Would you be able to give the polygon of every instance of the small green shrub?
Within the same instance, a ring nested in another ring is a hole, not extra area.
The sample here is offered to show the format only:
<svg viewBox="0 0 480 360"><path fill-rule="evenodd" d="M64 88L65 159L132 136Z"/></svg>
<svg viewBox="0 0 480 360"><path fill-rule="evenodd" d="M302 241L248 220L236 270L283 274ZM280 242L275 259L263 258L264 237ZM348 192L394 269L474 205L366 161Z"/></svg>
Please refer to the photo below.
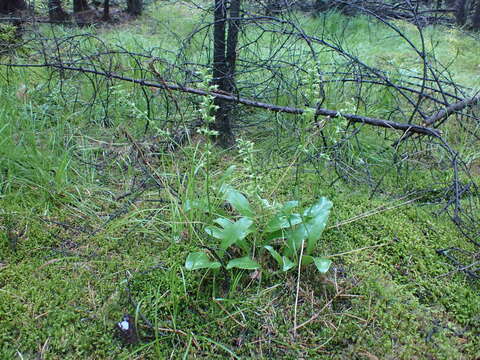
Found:
<svg viewBox="0 0 480 360"><path fill-rule="evenodd" d="M234 268L253 270L263 267L254 257L262 253L266 250L277 263L280 270L285 272L299 265L306 266L314 263L319 272L326 273L330 267L332 261L324 257L314 257L313 253L326 225L332 204L329 200L323 197L301 212L294 212L299 205L299 201L290 201L282 205L273 207L263 198L262 202L266 208L274 208L274 214L269 217L267 222L261 223L262 216L254 211L246 197L241 193L229 185L224 185L220 191L223 199L241 216L236 220L223 217L213 220L217 225L211 225L204 228L205 232L212 237L220 241L219 245L215 248L209 248L215 257L213 261L206 251L193 252L188 255L185 264L186 270L213 269L223 268L227 270ZM225 258L232 253L241 255L226 262ZM254 237L255 241L250 241L249 237Z"/></svg>

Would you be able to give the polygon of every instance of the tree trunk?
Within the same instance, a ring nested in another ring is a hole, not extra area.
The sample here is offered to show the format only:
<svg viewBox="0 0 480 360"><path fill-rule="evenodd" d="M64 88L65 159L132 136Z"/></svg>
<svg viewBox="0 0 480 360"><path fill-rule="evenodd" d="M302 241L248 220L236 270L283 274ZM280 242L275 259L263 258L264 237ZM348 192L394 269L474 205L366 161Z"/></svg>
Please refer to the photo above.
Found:
<svg viewBox="0 0 480 360"><path fill-rule="evenodd" d="M480 31L480 0L476 0L476 5L474 13L472 17L472 29L476 31Z"/></svg>
<svg viewBox="0 0 480 360"><path fill-rule="evenodd" d="M224 66L224 77L222 83L222 90L228 93L234 93L236 88L235 81L235 74L237 55L237 50L238 38L240 27L240 14L241 0L230 0L230 4L228 24L228 30L226 46L222 45L225 51ZM235 141L231 126L232 121L231 116L236 103L222 101L216 115L220 115L216 119L216 127L220 134L218 140L219 145L223 147L229 147L233 145Z"/></svg>
<svg viewBox="0 0 480 360"><path fill-rule="evenodd" d="M219 91L226 91L227 87L227 76L228 68L226 56L226 21L227 15L226 4L226 0L215 0L214 19L214 43L213 66L213 81ZM211 127L219 133L216 139L218 144L223 147L229 147L233 142L233 134L231 129L230 116L231 106L223 100L216 98L214 103L218 108L215 113L215 121Z"/></svg>
<svg viewBox="0 0 480 360"><path fill-rule="evenodd" d="M53 22L59 21L63 22L69 19L70 15L64 11L62 7L61 0L48 0L48 9L49 17L50 21L55 21Z"/></svg>
<svg viewBox="0 0 480 360"><path fill-rule="evenodd" d="M0 13L3 14L8 14L17 11L19 11L27 9L27 6L24 0L1 0L0 3Z"/></svg>
<svg viewBox="0 0 480 360"><path fill-rule="evenodd" d="M214 43L213 66L213 82L221 92L232 93L235 91L235 71L237 56L237 48L240 25L240 16L241 0L230 0L230 4L228 22L228 35L226 30L227 20L227 10L226 6L227 0L215 0L214 21ZM234 107L233 103L216 98L215 103L218 107L215 113L215 121L210 127L218 132L216 140L218 144L223 147L229 147L234 144L234 137L231 126L231 114Z"/></svg>
<svg viewBox="0 0 480 360"><path fill-rule="evenodd" d="M87 0L73 0L73 9L74 13L76 13L86 11L90 9L88 5Z"/></svg>
<svg viewBox="0 0 480 360"><path fill-rule="evenodd" d="M230 0L230 9L228 26L228 30L226 54L226 66L227 66L225 87L227 92L233 92L235 89L235 73L237 54L237 50L238 38L240 27L240 10L241 0Z"/></svg>
<svg viewBox="0 0 480 360"><path fill-rule="evenodd" d="M110 0L104 0L104 6L102 19L105 21L110 21Z"/></svg>
<svg viewBox="0 0 480 360"><path fill-rule="evenodd" d="M137 16L141 15L143 8L143 0L127 0L127 12L132 15Z"/></svg>
<svg viewBox="0 0 480 360"><path fill-rule="evenodd" d="M466 8L466 0L457 0L456 4L455 5L455 12L456 20L457 24L461 26L465 25L467 19Z"/></svg>

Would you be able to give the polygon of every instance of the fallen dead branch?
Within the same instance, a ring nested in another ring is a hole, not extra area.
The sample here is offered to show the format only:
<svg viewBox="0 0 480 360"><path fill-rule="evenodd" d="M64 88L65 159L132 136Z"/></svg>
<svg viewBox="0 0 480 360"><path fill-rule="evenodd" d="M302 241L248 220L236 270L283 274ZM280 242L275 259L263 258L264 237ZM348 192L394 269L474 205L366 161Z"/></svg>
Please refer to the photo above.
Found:
<svg viewBox="0 0 480 360"><path fill-rule="evenodd" d="M452 104L432 115L426 119L425 118L424 124L427 126L431 125L440 120L442 120L448 117L454 113L475 105L480 102L480 94L457 102Z"/></svg>
<svg viewBox="0 0 480 360"><path fill-rule="evenodd" d="M102 71L80 67L76 67L62 64L48 63L43 64L0 64L1 65L12 67L48 67L58 69L92 74L102 76L111 79L115 79L133 83L143 86L174 91L178 91L203 96L209 96L226 101L240 104L251 107L264 109L274 112L302 115L305 111L305 109L287 106L281 106L257 101L245 98L239 97L229 93L215 92L164 82L160 83L142 79L137 79L117 74L113 72ZM317 108L315 114L321 116L325 116L331 118L336 118L341 117L353 123L359 123L379 127L397 130L407 133L413 133L435 137L440 137L442 133L438 130L419 125L406 123L401 123L388 120L373 118L354 114L342 113L331 109Z"/></svg>

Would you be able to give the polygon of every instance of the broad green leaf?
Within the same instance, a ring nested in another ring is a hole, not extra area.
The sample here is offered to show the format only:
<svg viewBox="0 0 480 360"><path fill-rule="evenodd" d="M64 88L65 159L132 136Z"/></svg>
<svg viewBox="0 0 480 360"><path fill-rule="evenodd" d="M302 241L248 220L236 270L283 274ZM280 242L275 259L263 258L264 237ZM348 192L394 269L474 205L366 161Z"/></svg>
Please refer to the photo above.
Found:
<svg viewBox="0 0 480 360"><path fill-rule="evenodd" d="M267 249L272 256L277 262L278 264L282 269L282 271L286 272L296 265L286 256L282 256L272 247L268 245L263 248Z"/></svg>
<svg viewBox="0 0 480 360"><path fill-rule="evenodd" d="M226 267L227 269L236 268L244 269L249 270L254 270L260 268L260 266L257 262L250 258L250 257L247 256L245 257L233 259L229 261Z"/></svg>
<svg viewBox="0 0 480 360"><path fill-rule="evenodd" d="M314 258L311 256L307 255L303 255L302 258L302 265L304 266L312 264L314 262Z"/></svg>
<svg viewBox="0 0 480 360"><path fill-rule="evenodd" d="M317 244L317 243L321 236L325 228L328 216L323 218L320 216L315 218L311 220L305 224L305 228L307 235L307 242L305 252L306 255L311 255Z"/></svg>
<svg viewBox="0 0 480 360"><path fill-rule="evenodd" d="M280 211L282 214L286 215L291 213L293 209L299 205L299 202L295 200L293 201L289 201L285 203Z"/></svg>
<svg viewBox="0 0 480 360"><path fill-rule="evenodd" d="M240 219L228 226L224 228L224 237L222 242L220 246L224 251L230 246L239 240L243 240L246 236L252 232L251 226L254 222L250 219L245 217Z"/></svg>
<svg viewBox="0 0 480 360"><path fill-rule="evenodd" d="M305 217L309 217L309 218L318 216L318 215L326 212L328 214L332 206L333 205L331 201L324 197L321 197L318 201L311 206L309 208L305 209L303 216Z"/></svg>
<svg viewBox="0 0 480 360"><path fill-rule="evenodd" d="M185 267L187 270L210 269L217 269L222 265L218 262L211 261L207 254L203 252L195 252L189 254L187 258L185 263Z"/></svg>
<svg viewBox="0 0 480 360"><path fill-rule="evenodd" d="M282 271L286 272L287 271L294 267L295 265L288 257L284 256L282 258L283 265L282 267Z"/></svg>
<svg viewBox="0 0 480 360"><path fill-rule="evenodd" d="M332 204L330 201L325 198L321 198L320 200L311 207L305 211L304 216L309 218L309 220L305 222L305 227L308 235L307 238L307 245L304 253L308 255L312 253L326 226Z"/></svg>
<svg viewBox="0 0 480 360"><path fill-rule="evenodd" d="M314 258L313 259L315 264L319 272L323 274L327 273L330 268L332 261L331 260L327 258L322 258L316 257Z"/></svg>
<svg viewBox="0 0 480 360"><path fill-rule="evenodd" d="M263 236L264 242L265 243L267 244L272 242L272 241L277 239L281 239L285 237L285 232L280 230L275 232L269 233L265 232L265 235Z"/></svg>
<svg viewBox="0 0 480 360"><path fill-rule="evenodd" d="M214 221L223 227L221 228L214 226L209 226L204 229L210 235L218 239L222 240L220 247L222 250L226 250L229 247L237 242L237 241L242 240L249 234L253 231L252 227L253 221L248 218L244 217L234 222L224 218L219 218Z"/></svg>
<svg viewBox="0 0 480 360"><path fill-rule="evenodd" d="M296 228L289 230L285 232L286 243L285 254L290 257L296 256L300 249L302 241L306 240L307 236L307 230L305 224L299 224Z"/></svg>
<svg viewBox="0 0 480 360"><path fill-rule="evenodd" d="M230 220L225 218L218 218L213 221L218 224L224 228L229 226L229 225L233 223L234 222Z"/></svg>
<svg viewBox="0 0 480 360"><path fill-rule="evenodd" d="M271 255L277 262L279 266L282 266L283 262L281 255L271 246L269 245L264 246L264 247Z"/></svg>
<svg viewBox="0 0 480 360"><path fill-rule="evenodd" d="M279 214L278 214L273 217L268 223L265 229L265 231L270 233L273 232L277 231L281 229L289 228L302 222L302 219L300 215L296 213L292 214L285 215Z"/></svg>
<svg viewBox="0 0 480 360"><path fill-rule="evenodd" d="M254 214L249 202L243 194L231 187L225 187L224 199L230 203L233 207L236 210L243 216L254 217Z"/></svg>
<svg viewBox="0 0 480 360"><path fill-rule="evenodd" d="M222 239L222 230L219 228L215 226L208 226L206 227L205 228L205 232L213 237L218 239Z"/></svg>

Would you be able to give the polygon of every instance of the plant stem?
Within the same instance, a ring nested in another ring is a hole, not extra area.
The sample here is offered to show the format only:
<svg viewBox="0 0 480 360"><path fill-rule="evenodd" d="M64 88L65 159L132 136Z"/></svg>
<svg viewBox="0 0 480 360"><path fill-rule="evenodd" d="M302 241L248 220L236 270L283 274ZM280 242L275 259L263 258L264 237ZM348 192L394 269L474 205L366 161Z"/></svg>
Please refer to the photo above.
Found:
<svg viewBox="0 0 480 360"><path fill-rule="evenodd" d="M296 337L297 324L297 320L298 300L299 295L300 283L301 267L303 254L304 246L304 239L302 239L300 254L300 256L298 262L297 282L296 289L296 293L294 309L294 317L293 332L293 336Z"/></svg>

